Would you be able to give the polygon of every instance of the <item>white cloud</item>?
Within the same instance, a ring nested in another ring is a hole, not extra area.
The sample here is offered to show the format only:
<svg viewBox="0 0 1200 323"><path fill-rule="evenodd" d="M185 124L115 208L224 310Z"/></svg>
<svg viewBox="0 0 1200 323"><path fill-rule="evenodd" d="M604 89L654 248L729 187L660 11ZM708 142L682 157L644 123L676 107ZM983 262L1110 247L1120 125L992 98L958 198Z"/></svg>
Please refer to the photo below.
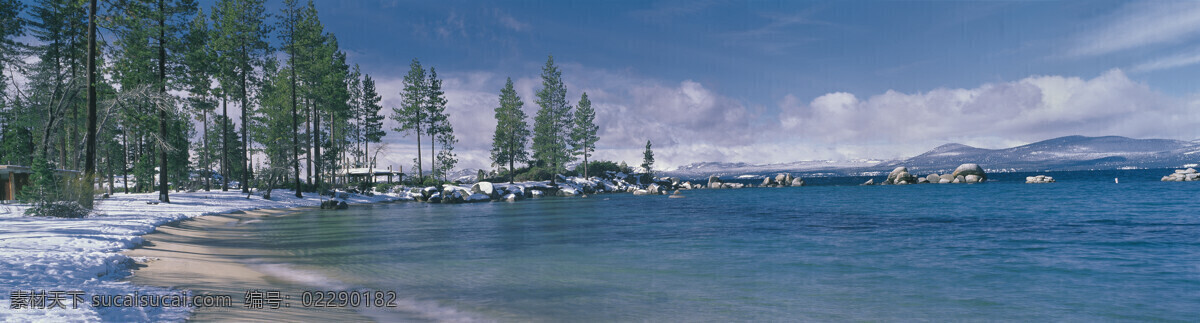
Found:
<svg viewBox="0 0 1200 323"><path fill-rule="evenodd" d="M1135 72L1147 72L1175 68L1200 63L1200 48L1191 52L1178 54L1147 61L1134 66L1131 70Z"/></svg>
<svg viewBox="0 0 1200 323"><path fill-rule="evenodd" d="M1200 2L1188 1L1151 1L1130 3L1115 11L1113 15L1105 17L1100 26L1088 29L1077 37L1072 47L1068 52L1068 56L1080 56L1101 55L1141 47L1169 43L1178 43L1200 35Z"/></svg>
<svg viewBox="0 0 1200 323"><path fill-rule="evenodd" d="M531 28L531 24L521 21L517 20L516 18L498 9L494 9L494 14L496 18L500 25L515 31L525 31Z"/></svg>
<svg viewBox="0 0 1200 323"><path fill-rule="evenodd" d="M781 101L781 124L785 131L797 134L813 145L834 145L851 147L851 154L869 152L873 155L845 157L897 157L917 154L942 143L955 142L992 148L1004 147L1067 135L1118 135L1142 138L1146 137L1188 139L1200 138L1200 115L1193 112L1197 105L1170 97L1131 80L1121 70L1112 70L1092 79L1056 76L1033 76L1018 81L986 84L972 89L936 89L928 92L908 94L891 91L863 99L848 93L829 93L816 98L806 105L791 96Z"/></svg>

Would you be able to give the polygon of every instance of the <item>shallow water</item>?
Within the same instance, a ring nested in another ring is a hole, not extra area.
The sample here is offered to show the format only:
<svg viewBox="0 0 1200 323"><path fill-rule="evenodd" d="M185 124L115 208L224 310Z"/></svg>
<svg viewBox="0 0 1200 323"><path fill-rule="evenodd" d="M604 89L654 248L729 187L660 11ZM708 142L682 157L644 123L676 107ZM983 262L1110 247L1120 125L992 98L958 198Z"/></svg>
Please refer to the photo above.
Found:
<svg viewBox="0 0 1200 323"><path fill-rule="evenodd" d="M313 286L397 291L401 298L402 318L442 320L475 319L510 321L603 321L988 320L1192 320L1200 316L1200 183L1164 183L1156 181L1171 170L1053 173L1059 184L1023 184L1024 174L995 174L987 184L884 186L822 186L685 191L686 198L647 197L624 194L458 205L411 203L359 206L343 211L314 211L255 223L270 247L290 256L267 260L315 275ZM864 182L852 177L841 182Z"/></svg>

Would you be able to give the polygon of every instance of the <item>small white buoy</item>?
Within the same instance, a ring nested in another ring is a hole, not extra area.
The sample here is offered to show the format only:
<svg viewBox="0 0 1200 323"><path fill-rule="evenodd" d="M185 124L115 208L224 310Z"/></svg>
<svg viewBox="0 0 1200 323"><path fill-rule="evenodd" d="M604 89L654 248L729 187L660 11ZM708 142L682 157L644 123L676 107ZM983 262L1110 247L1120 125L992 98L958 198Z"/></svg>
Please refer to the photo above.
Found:
<svg viewBox="0 0 1200 323"><path fill-rule="evenodd" d="M1118 178L1114 178L1114 183L1119 183L1119 179Z"/></svg>

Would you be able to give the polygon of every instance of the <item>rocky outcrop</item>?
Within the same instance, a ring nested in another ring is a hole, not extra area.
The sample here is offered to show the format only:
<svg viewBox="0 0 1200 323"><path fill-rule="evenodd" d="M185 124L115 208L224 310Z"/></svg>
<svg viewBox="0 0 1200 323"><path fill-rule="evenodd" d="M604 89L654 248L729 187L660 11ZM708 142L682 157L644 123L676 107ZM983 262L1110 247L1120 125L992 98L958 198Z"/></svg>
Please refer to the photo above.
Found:
<svg viewBox="0 0 1200 323"><path fill-rule="evenodd" d="M974 175L979 176L978 182L982 182L987 180L987 176L985 172L982 167L977 164L971 163L966 163L968 164L963 164L956 168L954 172L952 173L952 177L956 179L960 176L964 176L964 178L968 175Z"/></svg>
<svg viewBox="0 0 1200 323"><path fill-rule="evenodd" d="M795 178L791 180L791 186L795 187L804 186L806 185L805 181L801 178Z"/></svg>
<svg viewBox="0 0 1200 323"><path fill-rule="evenodd" d="M875 185L874 180L875 179L868 179L864 184L860 184L866 186L872 185Z"/></svg>
<svg viewBox="0 0 1200 323"><path fill-rule="evenodd" d="M780 173L773 176L769 176L765 177L761 186L764 187L779 187L802 186L804 185L804 181L788 173Z"/></svg>
<svg viewBox="0 0 1200 323"><path fill-rule="evenodd" d="M916 178L910 173L906 167L901 166L896 168L891 172L889 174L883 185L897 185L916 184L917 182Z"/></svg>
<svg viewBox="0 0 1200 323"><path fill-rule="evenodd" d="M720 187L723 182L718 176L714 175L709 177L708 182L706 187L709 188L720 188Z"/></svg>
<svg viewBox="0 0 1200 323"><path fill-rule="evenodd" d="M490 197L494 196L498 196L493 184L485 181L481 181L474 184L470 189L471 193L476 194L476 193L483 194Z"/></svg>
<svg viewBox="0 0 1200 323"><path fill-rule="evenodd" d="M1177 170L1172 174L1163 177L1160 181L1169 182L1200 181L1200 172L1193 168L1183 169Z"/></svg>
<svg viewBox="0 0 1200 323"><path fill-rule="evenodd" d="M1026 183L1032 184L1053 183L1056 181L1053 177L1045 175L1037 175L1035 176L1030 176L1026 177Z"/></svg>

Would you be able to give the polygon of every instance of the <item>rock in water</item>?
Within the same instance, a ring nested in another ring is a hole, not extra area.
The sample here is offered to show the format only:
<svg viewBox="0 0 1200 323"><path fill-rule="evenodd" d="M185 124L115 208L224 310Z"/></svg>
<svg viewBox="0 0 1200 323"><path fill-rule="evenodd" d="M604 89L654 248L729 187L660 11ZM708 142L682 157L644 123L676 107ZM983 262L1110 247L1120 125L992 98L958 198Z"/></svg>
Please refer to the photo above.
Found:
<svg viewBox="0 0 1200 323"><path fill-rule="evenodd" d="M977 164L971 163L966 163L968 164L963 164L956 168L952 175L954 178L958 178L960 175L965 177L967 175L975 175L979 176L981 182L987 180L987 176L985 172L982 167Z"/></svg>
<svg viewBox="0 0 1200 323"><path fill-rule="evenodd" d="M908 184L916 182L915 179L907 169L907 168L902 166L894 169L888 176L884 183L885 184L893 185L900 184Z"/></svg>
<svg viewBox="0 0 1200 323"><path fill-rule="evenodd" d="M793 178L795 179L791 180L791 186L797 187L799 186L803 186L805 185L805 181L801 178Z"/></svg>
<svg viewBox="0 0 1200 323"><path fill-rule="evenodd" d="M348 205L345 201L341 201L337 203L336 209L340 210L344 209L348 209Z"/></svg>
<svg viewBox="0 0 1200 323"><path fill-rule="evenodd" d="M941 178L938 174L931 174L924 178L926 178L927 182L932 183L939 183Z"/></svg>
<svg viewBox="0 0 1200 323"><path fill-rule="evenodd" d="M873 179L870 179L863 184L861 185L874 185L874 183Z"/></svg>
<svg viewBox="0 0 1200 323"><path fill-rule="evenodd" d="M965 182L968 183L980 183L982 179L977 175L972 174L970 175L966 175L965 178Z"/></svg>
<svg viewBox="0 0 1200 323"><path fill-rule="evenodd" d="M771 177L767 177L765 178L764 178L762 183L761 186L763 187L767 187L773 184L774 183Z"/></svg>

